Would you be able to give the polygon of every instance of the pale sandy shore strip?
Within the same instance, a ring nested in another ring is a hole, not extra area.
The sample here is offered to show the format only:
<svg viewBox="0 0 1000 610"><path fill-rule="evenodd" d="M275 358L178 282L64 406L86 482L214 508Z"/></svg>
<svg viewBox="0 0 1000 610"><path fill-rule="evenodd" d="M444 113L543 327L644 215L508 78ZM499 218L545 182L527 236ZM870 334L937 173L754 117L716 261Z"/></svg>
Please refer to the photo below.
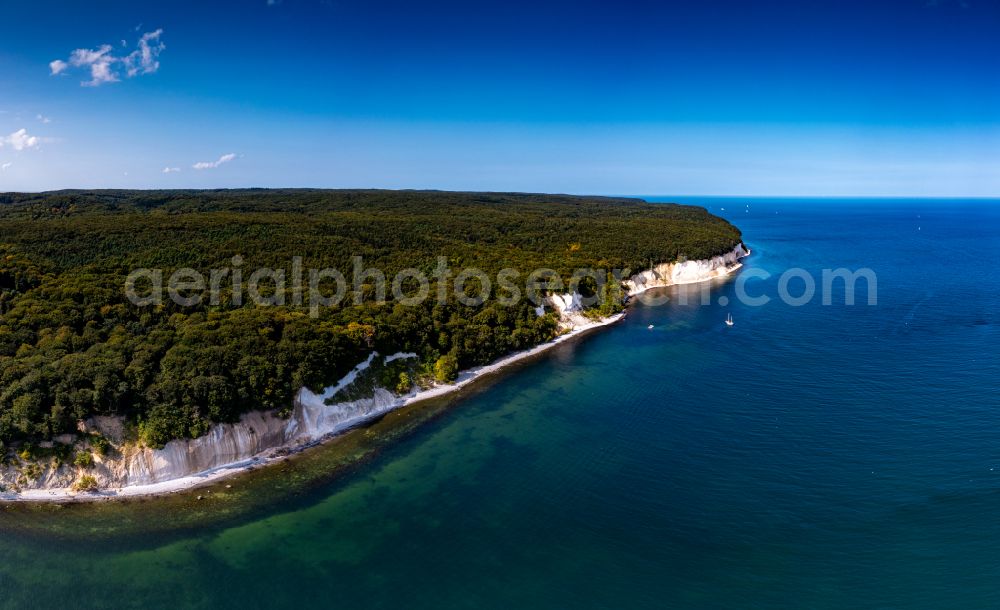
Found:
<svg viewBox="0 0 1000 610"><path fill-rule="evenodd" d="M286 455L260 455L191 475L152 484L131 486L94 492L77 492L67 488L39 489L25 490L18 493L0 493L0 502L85 502L169 494L192 489L201 486L278 461L285 459ZM577 326L552 340L529 349L507 355L490 364L466 370L460 373L458 379L453 384L439 384L405 398L396 409L455 392L482 378L498 372L511 365L537 355L591 331L619 322L627 314L622 313ZM629 295L633 299L648 290L676 285L699 283L728 276L742 267L741 262L722 269L721 273L709 278L646 287ZM282 448L294 452L333 441L347 430L333 432L319 440L297 446L271 449L268 454Z"/></svg>

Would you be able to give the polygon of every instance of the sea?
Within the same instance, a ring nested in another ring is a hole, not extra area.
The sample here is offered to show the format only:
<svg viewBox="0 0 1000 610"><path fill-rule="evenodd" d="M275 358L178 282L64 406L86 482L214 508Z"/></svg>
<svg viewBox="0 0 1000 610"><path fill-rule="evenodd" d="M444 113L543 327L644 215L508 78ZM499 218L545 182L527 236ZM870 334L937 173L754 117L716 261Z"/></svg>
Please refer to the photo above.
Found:
<svg viewBox="0 0 1000 610"><path fill-rule="evenodd" d="M0 509L0 607L125 608L521 608L1000 608L1000 311L1000 200L656 197L649 200L699 204L739 225L752 254L739 272L710 286L676 286L632 305L625 320L549 351L529 364L510 370L350 471L285 497L279 494L248 513L199 527L197 512L183 529L149 536L134 527L119 535L88 532L87 519L74 521L75 535L18 532ZM135 507L151 523L178 509L149 500ZM852 273L854 303L844 280L838 269ZM205 502L187 510L213 510Z"/></svg>

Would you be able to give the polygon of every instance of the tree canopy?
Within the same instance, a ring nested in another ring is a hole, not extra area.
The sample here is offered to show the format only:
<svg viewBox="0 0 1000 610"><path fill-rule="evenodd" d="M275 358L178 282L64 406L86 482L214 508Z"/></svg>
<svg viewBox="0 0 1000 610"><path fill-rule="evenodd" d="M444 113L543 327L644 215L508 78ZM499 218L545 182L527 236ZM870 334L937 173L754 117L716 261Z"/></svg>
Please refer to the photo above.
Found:
<svg viewBox="0 0 1000 610"><path fill-rule="evenodd" d="M333 267L349 275L353 255L390 277L410 267L431 275L441 255L452 269L475 267L494 277L499 270L550 268L566 279L578 268L641 270L659 262L705 258L731 250L742 238L737 228L700 208L627 199L522 194L413 191L223 190L219 191L68 191L0 195L0 442L44 439L76 430L78 420L94 415L124 415L150 445L204 433L213 422L233 421L249 409L288 410L297 387L321 388L340 378L370 353L417 352L430 375L453 377L456 371L553 338L558 325L553 315L538 316L529 301L502 306L495 296L478 305L461 304L451 292L443 304L431 298L419 305L345 301L310 317L307 307L293 304L265 307L229 302L183 307L169 301L141 308L125 298L124 279L136 268L160 268L168 275L182 266L204 271L231 266L234 255L243 257L243 268L288 268L293 257L301 257L304 269Z"/></svg>

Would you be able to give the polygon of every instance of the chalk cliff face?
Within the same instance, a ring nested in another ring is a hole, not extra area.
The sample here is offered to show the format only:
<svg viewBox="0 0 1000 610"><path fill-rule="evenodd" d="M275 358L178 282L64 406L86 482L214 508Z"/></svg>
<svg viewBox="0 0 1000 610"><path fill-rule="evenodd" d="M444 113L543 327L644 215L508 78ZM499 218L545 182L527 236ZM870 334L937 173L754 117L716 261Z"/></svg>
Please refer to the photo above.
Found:
<svg viewBox="0 0 1000 610"><path fill-rule="evenodd" d="M195 439L170 441L163 449L155 450L133 446L123 448L120 457L106 460L96 470L96 475L103 487L122 487L130 485L147 485L206 471L225 465L242 461L267 449L280 446L287 441L285 431L287 422L268 413L252 412L244 415L238 423L214 425L207 435Z"/></svg>
<svg viewBox="0 0 1000 610"><path fill-rule="evenodd" d="M740 260L749 254L742 244L738 244L733 250L723 255L717 256L707 260L697 260L659 264L653 268L634 275L628 280L624 284L629 295L633 296L651 288L661 287L700 282L724 276L731 272L733 268L740 264Z"/></svg>
<svg viewBox="0 0 1000 610"><path fill-rule="evenodd" d="M251 412L243 415L238 423L214 425L207 434L196 439L176 440L169 442L161 449L152 449L125 443L119 444L122 423L116 418L95 418L85 422L86 431L99 433L110 439L119 449L107 457L95 456L95 465L85 473L94 477L102 489L151 485L210 471L222 467L234 467L257 458L271 457L277 450L298 448L357 425L402 405L405 399L383 389L376 389L370 397L327 405L324 401L348 384L373 361L374 355L357 367L336 385L317 395L304 388L297 395L292 415L287 420L266 412ZM0 481L6 488L39 489L69 488L79 476L77 468L70 465L42 467L40 475L32 480L19 479L18 469L10 466L0 467ZM387 357L391 361L400 355Z"/></svg>
<svg viewBox="0 0 1000 610"><path fill-rule="evenodd" d="M552 295L546 297L545 304L552 308L558 316L560 321L560 326L565 329L572 329L593 322L583 314L584 308L582 302L583 298L581 294L575 292Z"/></svg>
<svg viewBox="0 0 1000 610"><path fill-rule="evenodd" d="M214 425L206 435L196 439L171 441L163 449L153 449L122 443L122 422L119 418L99 417L84 422L85 431L101 433L119 448L108 457L95 457L95 466L85 472L95 478L102 489L151 485L207 472L223 467L233 467L315 442L376 417L405 404L407 399L383 389L376 389L371 396L356 400L326 404L337 393L348 386L378 357L374 353L335 385L318 395L303 387L297 395L292 415L286 420L269 413L255 412L244 414L238 423ZM623 283L629 295L636 295L650 288L709 280L730 273L748 253L741 244L728 253L707 260L666 263L633 276ZM81 473L74 465L45 465L30 479L23 476L23 469L9 465L0 466L0 492L13 488L30 489L57 489L70 487ZM569 329L595 323L584 315L580 293L551 295L545 303L559 315L562 327ZM416 354L401 353L388 356L385 361L416 357Z"/></svg>
<svg viewBox="0 0 1000 610"><path fill-rule="evenodd" d="M292 416L285 420L268 413L252 412L244 415L238 423L215 425L208 434L196 439L171 441L162 450L137 449L118 460L110 460L104 473L107 487L122 487L130 485L148 485L182 477L245 461L274 449L297 447L317 441L330 434L340 432L399 406L402 399L383 389L377 389L371 397L358 400L326 405L314 394L303 388L299 394Z"/></svg>
<svg viewBox="0 0 1000 610"><path fill-rule="evenodd" d="M750 253L741 243L728 253L705 260L697 260L659 264L651 269L635 274L623 283L627 296L635 296L647 290L654 288L701 282L725 276L740 266L740 260ZM584 315L583 298L579 293L565 293L548 296L544 303L558 314L563 328L570 329L588 324L593 321Z"/></svg>

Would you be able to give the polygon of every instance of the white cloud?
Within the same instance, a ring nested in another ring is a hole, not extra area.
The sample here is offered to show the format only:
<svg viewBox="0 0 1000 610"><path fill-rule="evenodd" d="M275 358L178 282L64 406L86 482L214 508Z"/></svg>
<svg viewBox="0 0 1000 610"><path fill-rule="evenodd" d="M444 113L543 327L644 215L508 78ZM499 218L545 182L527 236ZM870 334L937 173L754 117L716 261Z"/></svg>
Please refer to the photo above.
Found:
<svg viewBox="0 0 1000 610"><path fill-rule="evenodd" d="M51 123L51 119L40 114L36 115L36 119L44 124L46 124Z"/></svg>
<svg viewBox="0 0 1000 610"><path fill-rule="evenodd" d="M154 73L161 67L157 57L166 47L160 40L163 30L158 28L155 32L144 33L139 42L139 48L124 58L127 76L131 78L138 75Z"/></svg>
<svg viewBox="0 0 1000 610"><path fill-rule="evenodd" d="M15 150L18 151L37 147L42 140L36 136L32 136L27 133L26 129L23 128L7 136L0 136L0 147L9 146Z"/></svg>
<svg viewBox="0 0 1000 610"><path fill-rule="evenodd" d="M181 171L180 168L176 167L165 167L161 172L165 174L179 172Z"/></svg>
<svg viewBox="0 0 1000 610"><path fill-rule="evenodd" d="M4 171L4 172L14 164L11 162L6 162L1 165L0 166L0 171Z"/></svg>
<svg viewBox="0 0 1000 610"><path fill-rule="evenodd" d="M102 45L96 49L77 49L73 51L67 61L55 60L49 64L52 75L60 75L72 67L90 70L90 80L80 82L85 86L98 86L102 84L120 81L122 76L128 78L156 72L160 66L158 56L166 47L161 41L162 28L154 31L143 34L138 43L138 48L127 55L117 56L112 53L113 47L109 44Z"/></svg>
<svg viewBox="0 0 1000 610"><path fill-rule="evenodd" d="M201 162L195 163L192 167L197 170L209 169L216 168L223 164L231 161L236 158L236 153L229 153L221 156L218 160L209 162Z"/></svg>
<svg viewBox="0 0 1000 610"><path fill-rule="evenodd" d="M104 83L116 82L120 79L112 70L111 64L119 60L111 54L112 46L106 44L95 50L85 49L75 49L69 59L70 66L89 68L92 80L81 83L86 86L98 86Z"/></svg>

